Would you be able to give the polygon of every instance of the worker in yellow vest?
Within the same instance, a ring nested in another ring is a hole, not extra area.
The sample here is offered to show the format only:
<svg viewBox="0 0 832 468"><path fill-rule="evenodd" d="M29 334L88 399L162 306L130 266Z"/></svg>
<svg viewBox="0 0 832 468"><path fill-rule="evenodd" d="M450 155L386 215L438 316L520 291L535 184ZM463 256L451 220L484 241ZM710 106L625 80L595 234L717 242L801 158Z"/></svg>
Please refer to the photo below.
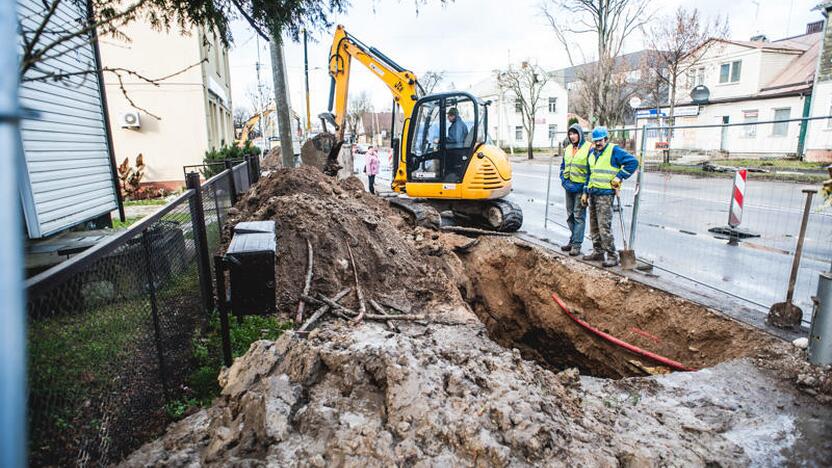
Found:
<svg viewBox="0 0 832 468"><path fill-rule="evenodd" d="M603 267L609 267L618 265L619 261L612 232L612 214L613 198L620 189L622 181L631 176L638 169L638 161L635 157L616 145L609 143L609 133L606 127L600 126L592 130L593 149L589 152L587 160L587 182L581 201L584 205L589 204L590 230L590 235L593 245L593 253L583 256L583 260L594 261L603 261Z"/></svg>
<svg viewBox="0 0 832 468"><path fill-rule="evenodd" d="M567 223L571 233L569 242L561 247L562 251L569 252L569 256L579 256L581 249L581 245L584 239L586 206L580 201L587 181L587 160L591 145L584 137L584 132L581 126L576 123L569 127L567 134L568 144L565 148L560 170L560 176L562 185L565 190L565 202L567 214Z"/></svg>

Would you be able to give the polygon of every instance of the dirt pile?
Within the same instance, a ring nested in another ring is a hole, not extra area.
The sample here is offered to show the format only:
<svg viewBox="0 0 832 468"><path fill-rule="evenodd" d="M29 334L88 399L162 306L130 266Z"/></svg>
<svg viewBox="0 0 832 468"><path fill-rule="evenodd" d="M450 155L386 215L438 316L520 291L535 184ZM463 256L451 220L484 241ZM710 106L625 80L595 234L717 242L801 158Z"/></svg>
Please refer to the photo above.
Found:
<svg viewBox="0 0 832 468"><path fill-rule="evenodd" d="M315 250L313 290L330 296L353 283L347 244L354 250L360 279L367 295L440 321L402 322L392 331L379 322L352 323L329 315L307 336L289 331L275 342L258 342L219 377L223 395L211 406L170 427L165 437L144 446L125 461L124 466L658 466L822 465L832 458L832 406L823 404L828 371L809 372L796 364L800 353L787 344L684 300L511 239L471 238L409 226L380 199L365 193L355 177L338 182L310 167L277 171L262 180L236 205L224 234L226 242L236 221L274 219L278 227L277 288L280 314L292 315L304 281L307 238ZM557 292L577 315L612 335L703 370L672 373L587 334L554 305L550 292Z"/></svg>
<svg viewBox="0 0 832 468"><path fill-rule="evenodd" d="M306 141L301 148L301 160L303 164L315 167L322 170L325 166L330 152L335 145L337 140L334 134L327 133L321 133Z"/></svg>
<svg viewBox="0 0 832 468"><path fill-rule="evenodd" d="M280 145L277 145L272 148L264 156L261 162L261 169L266 170L276 170L284 167L281 154L281 149Z"/></svg>
<svg viewBox="0 0 832 468"><path fill-rule="evenodd" d="M361 181L353 177L339 182L314 168L305 166L295 169L280 169L261 179L232 210L224 232L224 241L229 242L234 225L241 221L256 220L275 220L277 230L277 309L288 313L297 304L304 285L307 253L306 239L310 240L314 253L312 290L330 296L345 287L354 286L348 246L352 249L360 282L367 295L405 310L422 307L430 303L441 303L451 307L460 303L454 284L444 272L445 262L441 259L442 249L424 254L416 245L416 235L404 235L400 229L407 229L401 217L382 200L365 192Z"/></svg>

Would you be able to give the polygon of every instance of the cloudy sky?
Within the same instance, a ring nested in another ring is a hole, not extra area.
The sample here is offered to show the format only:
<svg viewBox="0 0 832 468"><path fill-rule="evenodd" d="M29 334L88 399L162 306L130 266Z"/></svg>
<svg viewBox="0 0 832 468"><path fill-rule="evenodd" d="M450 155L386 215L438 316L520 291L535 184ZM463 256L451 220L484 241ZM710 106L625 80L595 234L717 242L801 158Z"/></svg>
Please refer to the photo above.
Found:
<svg viewBox="0 0 832 468"><path fill-rule="evenodd" d="M353 0L348 12L333 19L334 24L343 24L349 32L369 45L376 47L401 65L419 75L429 70L444 71L447 84L461 90L487 77L492 70L525 60L535 62L547 69L557 69L570 66L565 52L538 11L539 0L457 0L443 6L437 1L422 5L417 15L413 0ZM822 19L820 13L811 10L820 0L653 0L650 6L656 9L656 21L672 13L680 5L699 8L706 16L727 15L732 39L747 39L760 32L773 40L803 34L806 23ZM243 20L232 25L235 43L230 53L233 107L251 107L250 94L256 90L257 37ZM329 88L329 78L326 72L327 58L333 31L321 31L310 36L309 49L311 112L313 117L326 110ZM287 39L285 46L292 107L302 117L305 113L303 70L303 46ZM353 67L350 93L368 91L377 110L390 109L391 98L385 86L362 67ZM260 41L261 82L272 87L268 45ZM633 37L625 49L633 51L643 48L643 38Z"/></svg>

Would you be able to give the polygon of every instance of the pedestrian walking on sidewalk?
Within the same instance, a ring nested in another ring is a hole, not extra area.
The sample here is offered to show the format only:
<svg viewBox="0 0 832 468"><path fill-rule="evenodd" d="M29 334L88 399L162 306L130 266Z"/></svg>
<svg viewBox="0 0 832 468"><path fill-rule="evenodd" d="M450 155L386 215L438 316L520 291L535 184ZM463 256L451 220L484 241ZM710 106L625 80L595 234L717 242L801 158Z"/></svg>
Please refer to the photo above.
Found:
<svg viewBox="0 0 832 468"><path fill-rule="evenodd" d="M366 154L366 161L364 171L367 174L368 180L369 193L375 194L374 185L375 177L379 171L380 162L376 148L374 146L370 146Z"/></svg>
<svg viewBox="0 0 832 468"><path fill-rule="evenodd" d="M567 223L571 233L570 241L560 248L564 251L568 251L570 256L579 256L585 232L585 224L586 206L581 201L587 179L587 159L591 146L590 142L585 141L583 129L579 124L575 123L569 129L567 134L568 144L565 149L560 171L561 184L565 190L565 196L567 216Z"/></svg>
<svg viewBox="0 0 832 468"><path fill-rule="evenodd" d="M612 213L613 199L619 192L622 181L630 177L638 168L638 161L635 157L616 145L609 143L609 133L606 127L600 126L592 130L593 149L589 152L587 163L587 183L581 199L582 204L589 204L590 234L593 245L593 253L583 256L583 260L594 261L603 261L603 267L609 267L618 265L619 261L612 232Z"/></svg>

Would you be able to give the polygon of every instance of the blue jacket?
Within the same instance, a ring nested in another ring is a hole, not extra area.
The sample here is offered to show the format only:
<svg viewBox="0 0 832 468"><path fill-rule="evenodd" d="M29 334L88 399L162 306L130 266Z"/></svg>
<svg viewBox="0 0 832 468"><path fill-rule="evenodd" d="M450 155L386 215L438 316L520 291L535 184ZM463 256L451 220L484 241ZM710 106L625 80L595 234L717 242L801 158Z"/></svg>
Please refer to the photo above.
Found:
<svg viewBox="0 0 832 468"><path fill-rule="evenodd" d="M446 146L449 148L463 148L465 144L465 139L469 131L467 126L460 116L457 116L454 121L447 130Z"/></svg>
<svg viewBox="0 0 832 468"><path fill-rule="evenodd" d="M561 162L560 171L560 175L561 183L565 190L570 193L580 193L584 191L585 184L577 183L565 178L564 176L565 166L565 158L563 158ZM582 128L579 124L575 123L569 127L569 130L576 130L579 135L578 147L581 147L584 143L584 132ZM564 150L565 151L571 151L572 144L568 138L568 131L567 134L567 142L569 142Z"/></svg>
<svg viewBox="0 0 832 468"><path fill-rule="evenodd" d="M619 167L620 169L616 176L622 181L628 178L638 169L639 163L637 159L632 155L619 146L614 146L611 158L611 164L615 167ZM608 189L585 188L586 193L597 195L612 195L616 191ZM588 160L587 169L587 181L592 173ZM593 157L598 153L594 148L590 150L590 156Z"/></svg>

